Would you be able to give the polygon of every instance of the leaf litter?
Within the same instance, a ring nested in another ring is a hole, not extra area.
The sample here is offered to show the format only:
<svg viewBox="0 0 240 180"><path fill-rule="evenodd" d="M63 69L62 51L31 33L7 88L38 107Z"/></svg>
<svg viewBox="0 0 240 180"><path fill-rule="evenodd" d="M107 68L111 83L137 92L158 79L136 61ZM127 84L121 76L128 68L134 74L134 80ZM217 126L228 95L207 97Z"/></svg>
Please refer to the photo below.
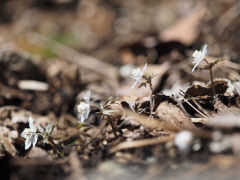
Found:
<svg viewBox="0 0 240 180"><path fill-rule="evenodd" d="M234 7L239 7L238 1L224 2L179 2L174 4L164 1L160 2L154 1L147 4L143 1L123 2L86 1L78 2L74 0L62 1L33 1L23 4L33 10L19 8L15 13L16 19L4 11L5 21L2 25L0 49L0 166L6 172L1 170L0 179L42 179L123 179L156 179L160 178L171 179L175 178L184 179L211 177L222 179L218 172L225 169L227 180L239 175L238 171L240 150L239 143L239 112L239 84L238 45L231 30L238 28L239 15ZM192 70L193 52L206 42L207 50ZM33 141L27 146L23 143L31 137L26 129L33 126L27 123L29 118L34 118L34 135L38 135L37 142ZM64 43L64 38L59 41L51 37L58 37L61 33L80 39L69 44L70 39ZM163 21L160 11L167 7L173 10L180 9L173 13L165 12L169 22ZM39 24L29 23L27 18L31 17L39 20ZM63 23L58 20L58 12L64 13ZM2 7L7 9L15 1L9 1ZM219 12L211 6L216 5L223 11ZM80 33L76 31L77 27L83 27ZM114 12L115 7L121 9L118 13ZM229 42L223 43L225 37L229 38ZM18 39L10 34L21 35ZM135 83L130 78L132 71ZM27 136L20 137L25 130ZM136 7L134 11L129 11L132 6ZM222 17L213 25L219 15ZM226 26L221 22L229 20ZM216 31L220 27L224 27L220 32ZM143 12L152 14L142 16ZM49 7L53 7L53 11L49 12ZM84 7L92 11L83 11ZM110 36L105 32L113 32ZM185 14L184 9L189 13ZM136 170L132 165L136 165ZM53 18L56 22L52 23Z"/></svg>

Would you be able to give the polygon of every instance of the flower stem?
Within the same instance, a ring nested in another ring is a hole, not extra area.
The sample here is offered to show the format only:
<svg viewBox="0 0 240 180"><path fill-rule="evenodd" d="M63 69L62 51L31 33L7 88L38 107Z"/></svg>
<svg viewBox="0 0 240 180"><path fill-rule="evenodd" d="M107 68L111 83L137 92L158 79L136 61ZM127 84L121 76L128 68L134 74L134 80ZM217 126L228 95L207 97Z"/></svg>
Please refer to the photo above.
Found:
<svg viewBox="0 0 240 180"><path fill-rule="evenodd" d="M64 158L64 156L60 151L54 142L51 138L48 138L49 143L58 154L63 158Z"/></svg>
<svg viewBox="0 0 240 180"><path fill-rule="evenodd" d="M216 92L214 84L213 77L212 68L209 69L211 82L212 86L213 96L216 96Z"/></svg>
<svg viewBox="0 0 240 180"><path fill-rule="evenodd" d="M152 83L149 83L150 92L149 96L150 106L150 114L154 113L153 112L153 92Z"/></svg>
<svg viewBox="0 0 240 180"><path fill-rule="evenodd" d="M208 65L209 63L206 58L203 59Z"/></svg>
<svg viewBox="0 0 240 180"><path fill-rule="evenodd" d="M208 62L206 58L204 58L204 60L206 63L206 64L210 66L209 70L210 74L211 85L212 85L213 96L216 96L216 90L214 85L213 76L212 69L213 65L212 64Z"/></svg>

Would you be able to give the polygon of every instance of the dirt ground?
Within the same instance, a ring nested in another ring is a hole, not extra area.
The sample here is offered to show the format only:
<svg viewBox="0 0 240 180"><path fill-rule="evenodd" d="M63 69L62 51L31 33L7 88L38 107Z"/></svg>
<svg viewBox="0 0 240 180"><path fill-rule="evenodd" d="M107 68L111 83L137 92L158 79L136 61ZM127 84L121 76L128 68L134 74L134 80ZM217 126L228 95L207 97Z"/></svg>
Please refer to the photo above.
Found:
<svg viewBox="0 0 240 180"><path fill-rule="evenodd" d="M0 180L37 179L83 180L130 179L146 180L151 179L181 180L192 179L238 179L240 170L240 44L240 2L236 0L201 1L193 0L53 0L2 0L0 4Z"/></svg>

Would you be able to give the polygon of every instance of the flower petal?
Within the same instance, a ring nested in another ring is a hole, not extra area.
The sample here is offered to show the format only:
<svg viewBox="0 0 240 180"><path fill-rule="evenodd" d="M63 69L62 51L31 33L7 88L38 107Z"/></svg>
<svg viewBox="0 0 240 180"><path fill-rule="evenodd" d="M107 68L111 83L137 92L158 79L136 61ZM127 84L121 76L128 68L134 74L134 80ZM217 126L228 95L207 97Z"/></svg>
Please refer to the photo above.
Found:
<svg viewBox="0 0 240 180"><path fill-rule="evenodd" d="M193 73L194 71L201 61L197 63L196 63L192 70Z"/></svg>
<svg viewBox="0 0 240 180"><path fill-rule="evenodd" d="M33 118L31 117L29 117L29 121L28 119L30 129L35 132L36 132L36 128L33 123Z"/></svg>
<svg viewBox="0 0 240 180"><path fill-rule="evenodd" d="M202 54L202 56L204 59L207 53L207 44L204 44L204 45L201 52Z"/></svg>
<svg viewBox="0 0 240 180"><path fill-rule="evenodd" d="M87 104L89 104L90 100L91 92L90 89L85 96L84 98Z"/></svg>
<svg viewBox="0 0 240 180"><path fill-rule="evenodd" d="M199 55L199 51L195 50L193 54L193 57L197 58Z"/></svg>
<svg viewBox="0 0 240 180"><path fill-rule="evenodd" d="M28 133L31 132L31 129L27 128L25 128L23 132L22 132L20 136L26 139L28 138Z"/></svg>
<svg viewBox="0 0 240 180"><path fill-rule="evenodd" d="M88 103L88 107L86 111L85 119L87 119L89 116L91 109L89 104Z"/></svg>
<svg viewBox="0 0 240 180"><path fill-rule="evenodd" d="M132 89L136 86L139 81L135 81L133 85L131 86L131 90Z"/></svg>
<svg viewBox="0 0 240 180"><path fill-rule="evenodd" d="M31 145L31 138L27 138L25 141L25 150L29 149L29 148Z"/></svg>
<svg viewBox="0 0 240 180"><path fill-rule="evenodd" d="M54 127L52 123L48 123L48 124L45 131L46 131L47 134L48 132L49 136L52 132L53 130L53 126Z"/></svg>
<svg viewBox="0 0 240 180"><path fill-rule="evenodd" d="M83 123L85 120L85 118L83 114L82 113L80 122Z"/></svg>
<svg viewBox="0 0 240 180"><path fill-rule="evenodd" d="M40 126L38 126L39 131L42 133L44 133L44 128Z"/></svg>
<svg viewBox="0 0 240 180"><path fill-rule="evenodd" d="M196 57L196 59L195 57L192 63L195 64L201 61L201 59Z"/></svg>
<svg viewBox="0 0 240 180"><path fill-rule="evenodd" d="M38 136L37 134L36 134L32 136L32 140L33 148L35 146L37 142Z"/></svg>

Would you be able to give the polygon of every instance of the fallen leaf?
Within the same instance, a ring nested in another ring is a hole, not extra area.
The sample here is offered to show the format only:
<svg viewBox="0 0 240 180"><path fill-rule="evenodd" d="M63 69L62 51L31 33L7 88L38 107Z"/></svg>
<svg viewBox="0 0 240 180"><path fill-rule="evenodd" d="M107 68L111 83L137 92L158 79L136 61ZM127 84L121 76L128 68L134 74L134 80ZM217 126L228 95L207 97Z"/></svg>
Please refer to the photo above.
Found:
<svg viewBox="0 0 240 180"><path fill-rule="evenodd" d="M192 44L198 35L198 27L200 23L203 16L204 16L206 8L204 7L202 3L198 3L198 4L192 11L188 16L180 18L177 22L165 30L160 34L160 38L164 41L179 41L183 43L184 44L188 45Z"/></svg>
<svg viewBox="0 0 240 180"><path fill-rule="evenodd" d="M159 117L160 121L164 123L165 128L169 129L167 130L177 131L186 129L191 130L197 129L196 128L191 121L191 119L184 114L177 106L168 103L162 102L158 107L156 111L157 116Z"/></svg>
<svg viewBox="0 0 240 180"><path fill-rule="evenodd" d="M4 135L0 134L0 142L4 147L6 151L14 157L16 156L16 150L12 143L11 139L3 136Z"/></svg>

